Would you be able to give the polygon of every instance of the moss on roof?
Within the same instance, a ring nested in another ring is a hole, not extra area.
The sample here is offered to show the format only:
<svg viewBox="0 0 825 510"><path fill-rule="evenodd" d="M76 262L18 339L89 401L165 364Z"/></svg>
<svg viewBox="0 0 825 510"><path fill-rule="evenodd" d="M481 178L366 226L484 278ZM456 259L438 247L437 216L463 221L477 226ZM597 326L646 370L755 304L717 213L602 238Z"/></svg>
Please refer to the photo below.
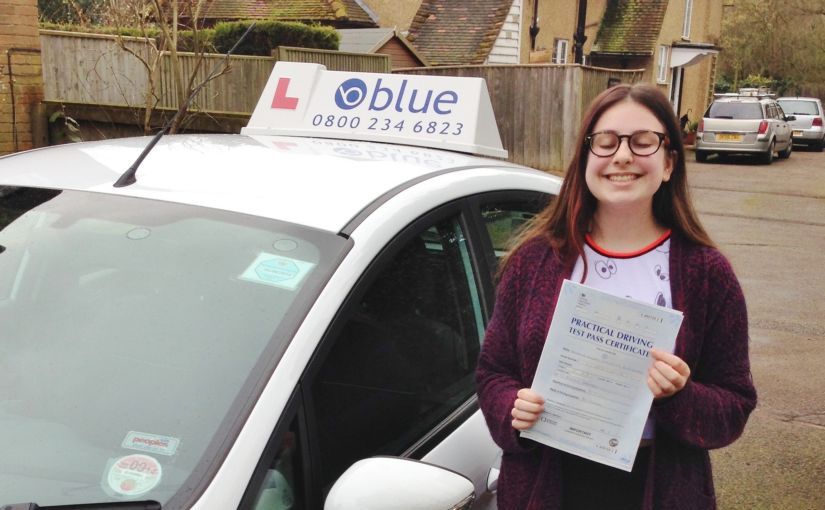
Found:
<svg viewBox="0 0 825 510"><path fill-rule="evenodd" d="M652 55L659 35L669 0L617 0L608 2L594 45L593 53L629 54L634 55Z"/></svg>

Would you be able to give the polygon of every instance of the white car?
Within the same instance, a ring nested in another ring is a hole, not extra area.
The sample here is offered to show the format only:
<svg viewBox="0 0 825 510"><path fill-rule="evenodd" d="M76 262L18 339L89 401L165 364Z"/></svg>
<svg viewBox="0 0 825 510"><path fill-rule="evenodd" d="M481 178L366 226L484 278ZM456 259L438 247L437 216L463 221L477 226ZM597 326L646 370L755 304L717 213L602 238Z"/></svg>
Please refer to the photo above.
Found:
<svg viewBox="0 0 825 510"><path fill-rule="evenodd" d="M13 509L107 503L105 508L294 510L328 508L469 508L495 508L497 450L475 402L474 368L493 303L496 266L510 236L558 192L561 180L549 174L466 152L503 155L483 80L330 72L317 65L278 63L249 125L241 135L179 135L162 137L133 171L124 174L150 142L148 137L63 145L0 158L0 453L0 506Z"/></svg>
<svg viewBox="0 0 825 510"><path fill-rule="evenodd" d="M825 113L820 99L809 97L781 97L776 100L786 113L795 117L791 124L793 143L806 145L817 151L822 151L825 146Z"/></svg>

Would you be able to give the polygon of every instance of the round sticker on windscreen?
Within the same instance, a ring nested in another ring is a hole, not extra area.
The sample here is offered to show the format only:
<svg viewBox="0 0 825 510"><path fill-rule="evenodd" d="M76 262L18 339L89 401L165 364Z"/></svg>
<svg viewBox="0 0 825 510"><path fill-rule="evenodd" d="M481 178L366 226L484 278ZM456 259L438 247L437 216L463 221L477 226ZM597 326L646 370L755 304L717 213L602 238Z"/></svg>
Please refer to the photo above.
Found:
<svg viewBox="0 0 825 510"><path fill-rule="evenodd" d="M110 488L118 494L125 496L136 496L141 495L155 488L161 480L162 470L160 463L152 457L140 454L134 454L119 458L112 464L107 476L107 482Z"/></svg>

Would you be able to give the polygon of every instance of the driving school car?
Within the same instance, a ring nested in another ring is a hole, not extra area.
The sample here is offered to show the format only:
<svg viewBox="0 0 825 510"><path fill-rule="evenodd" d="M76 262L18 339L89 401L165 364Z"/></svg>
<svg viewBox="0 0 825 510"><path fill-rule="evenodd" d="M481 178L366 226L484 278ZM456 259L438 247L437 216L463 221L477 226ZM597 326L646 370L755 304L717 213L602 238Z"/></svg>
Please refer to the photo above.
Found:
<svg viewBox="0 0 825 510"><path fill-rule="evenodd" d="M475 399L474 368L493 303L496 265L513 233L559 191L559 178L495 158L505 157L483 79L332 72L317 64L277 63L249 123L240 135L179 135L162 137L147 154L148 137L63 145L0 158L0 416L0 504L7 508L120 508L297 510L323 508L493 508L499 450L492 442Z"/></svg>

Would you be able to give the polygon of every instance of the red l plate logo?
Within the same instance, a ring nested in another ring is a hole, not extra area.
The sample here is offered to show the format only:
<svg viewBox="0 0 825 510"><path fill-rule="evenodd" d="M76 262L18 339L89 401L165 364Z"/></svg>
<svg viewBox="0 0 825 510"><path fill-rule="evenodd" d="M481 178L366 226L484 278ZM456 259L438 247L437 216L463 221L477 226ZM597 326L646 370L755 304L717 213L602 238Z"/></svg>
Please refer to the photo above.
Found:
<svg viewBox="0 0 825 510"><path fill-rule="evenodd" d="M271 108L276 109L288 109L293 110L297 108L298 98L294 97L288 97L286 94L290 82L290 78L279 78L276 88L272 103Z"/></svg>

